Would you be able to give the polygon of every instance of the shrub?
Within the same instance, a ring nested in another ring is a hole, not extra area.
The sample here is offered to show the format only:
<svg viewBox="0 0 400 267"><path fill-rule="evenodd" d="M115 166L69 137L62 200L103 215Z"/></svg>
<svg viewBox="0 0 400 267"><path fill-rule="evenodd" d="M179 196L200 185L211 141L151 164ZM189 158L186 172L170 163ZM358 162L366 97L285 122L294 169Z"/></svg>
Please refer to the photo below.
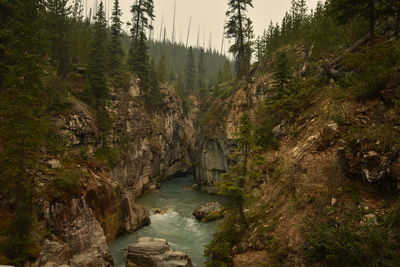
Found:
<svg viewBox="0 0 400 267"><path fill-rule="evenodd" d="M400 240L398 234L398 229L382 225L363 225L359 222L363 219L363 212L355 206L343 206L336 208L328 206L324 208L321 212L312 218L306 218L304 231L306 240L304 250L305 256L309 263L318 263L326 266L399 266L400 262L400 252L398 248L400 244Z"/></svg>
<svg viewBox="0 0 400 267"><path fill-rule="evenodd" d="M54 114L62 113L67 111L72 108L72 103L69 98L69 86L68 82L55 75L49 77L44 86L47 88L47 93L45 98L46 102L47 109L50 113Z"/></svg>
<svg viewBox="0 0 400 267"><path fill-rule="evenodd" d="M397 73L398 62L400 61L400 45L394 41L390 43L371 47L364 48L361 52L350 54L344 59L344 68L353 71L353 73L347 76L342 80L341 85L345 88L359 100L364 100L376 97L380 94L380 92L386 88L389 82Z"/></svg>
<svg viewBox="0 0 400 267"><path fill-rule="evenodd" d="M120 162L121 152L121 151L115 148L111 148L107 146L103 146L95 152L95 159L102 162L110 167L114 167Z"/></svg>
<svg viewBox="0 0 400 267"><path fill-rule="evenodd" d="M239 241L243 233L243 229L238 225L236 223L237 213L230 211L232 212L227 212L218 232L214 236L213 240L209 244L205 246L205 253L204 255L206 258L205 266L210 267L223 267L232 266L233 262L231 252L233 245Z"/></svg>
<svg viewBox="0 0 400 267"><path fill-rule="evenodd" d="M76 194L79 189L80 185L81 177L83 176L83 172L81 170L77 169L62 169L57 172L55 177L53 181L56 187L56 188L69 195L71 195Z"/></svg>

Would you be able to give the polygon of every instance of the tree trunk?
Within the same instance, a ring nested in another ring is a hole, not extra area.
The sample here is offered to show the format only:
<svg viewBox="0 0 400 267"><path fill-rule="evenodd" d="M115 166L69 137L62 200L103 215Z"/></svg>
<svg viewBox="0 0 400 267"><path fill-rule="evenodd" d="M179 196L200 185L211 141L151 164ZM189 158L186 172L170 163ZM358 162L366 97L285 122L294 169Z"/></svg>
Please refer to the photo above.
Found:
<svg viewBox="0 0 400 267"><path fill-rule="evenodd" d="M240 4L238 4L238 11L239 27L238 38L239 54L238 52L239 64L240 64L238 72L239 76L239 77L241 80L245 74L247 78L247 73L245 73L245 68L244 70L245 65L245 61L244 63L245 57L244 40L244 36L243 21L242 12Z"/></svg>
<svg viewBox="0 0 400 267"><path fill-rule="evenodd" d="M400 10L397 10L396 14L396 18L395 33L396 40L399 40L400 30Z"/></svg>
<svg viewBox="0 0 400 267"><path fill-rule="evenodd" d="M369 3L369 9L370 17L369 21L370 23L369 27L370 35L370 46L373 46L375 42L375 29L376 15L375 4L374 0L370 0Z"/></svg>

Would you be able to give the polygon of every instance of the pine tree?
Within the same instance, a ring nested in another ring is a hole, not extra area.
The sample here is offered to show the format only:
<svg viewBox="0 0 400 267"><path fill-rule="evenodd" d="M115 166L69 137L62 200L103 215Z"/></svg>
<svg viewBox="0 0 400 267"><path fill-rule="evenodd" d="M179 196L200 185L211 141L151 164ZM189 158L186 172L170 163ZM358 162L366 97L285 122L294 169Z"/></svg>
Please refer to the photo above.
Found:
<svg viewBox="0 0 400 267"><path fill-rule="evenodd" d="M275 68L274 73L273 75L275 80L274 85L275 89L277 92L277 97L279 98L287 94L288 92L291 79L291 73L287 55L285 52L281 52L277 54L277 58L275 64Z"/></svg>
<svg viewBox="0 0 400 267"><path fill-rule="evenodd" d="M131 71L135 72L141 80L141 85L143 89L148 90L150 85L150 68L148 54L147 55L148 48L146 42L146 30L153 28L150 21L154 20L154 7L153 0L138 0L131 6L131 12L133 16L132 22L131 35L131 43L129 51L128 60L128 65Z"/></svg>
<svg viewBox="0 0 400 267"><path fill-rule="evenodd" d="M202 89L200 88L205 88L205 79L206 73L205 64L206 66L205 59L205 54L204 49L200 49L199 54L198 52L197 71L197 88Z"/></svg>
<svg viewBox="0 0 400 267"><path fill-rule="evenodd" d="M158 76L158 80L160 84L164 84L167 80L167 62L166 57L164 53L163 52L158 63L158 68L157 72Z"/></svg>
<svg viewBox="0 0 400 267"><path fill-rule="evenodd" d="M251 43L253 36L252 22L246 15L248 7L253 7L252 0L228 0L229 9L226 13L229 19L225 26L225 34L227 38L233 38L235 43L231 46L229 51L234 54L236 62L236 77L239 79L248 78L249 73L250 69L251 49L252 44Z"/></svg>
<svg viewBox="0 0 400 267"><path fill-rule="evenodd" d="M46 0L47 16L47 21L49 36L52 46L51 52L53 58L56 62L57 67L57 71L60 76L65 77L70 69L69 47L68 38L69 27L68 22L68 17L71 13L71 6L68 5L69 0Z"/></svg>
<svg viewBox="0 0 400 267"><path fill-rule="evenodd" d="M84 8L82 0L74 0L72 10L72 17L75 22L82 22L84 17L83 14Z"/></svg>
<svg viewBox="0 0 400 267"><path fill-rule="evenodd" d="M229 196L235 199L240 223L246 225L247 223L244 212L245 196L245 184L249 174L249 167L251 152L254 146L255 141L253 135L252 125L249 114L246 113L241 116L239 129L236 140L237 150L233 155L233 160L237 163L230 168L229 172L221 176L221 184L219 185L220 191L223 195Z"/></svg>
<svg viewBox="0 0 400 267"><path fill-rule="evenodd" d="M39 0L9 1L10 16L1 27L0 36L4 36L4 30L8 33L4 38L2 44L5 59L2 63L6 65L6 70L4 74L4 80L1 84L0 91L0 132L2 147L0 154L0 194L11 196L14 215L10 226L6 234L7 238L5 249L6 256L16 265L22 266L27 260L36 257L29 252L34 244L32 233L34 228L35 208L34 202L35 198L34 190L36 179L32 170L38 167L40 155L44 146L48 132L48 121L44 107L43 98L45 94L42 84L42 80L44 75L42 58L44 46L39 36L41 25L41 4Z"/></svg>
<svg viewBox="0 0 400 267"><path fill-rule="evenodd" d="M193 92L196 86L196 64L193 49L192 47L189 47L187 54L186 64L185 71L185 88L187 93Z"/></svg>
<svg viewBox="0 0 400 267"><path fill-rule="evenodd" d="M107 83L107 48L106 50L107 42L107 25L105 15L104 6L101 0L95 20L93 37L91 47L88 69L87 85L89 100L95 105L98 126L102 135L100 138L99 142L103 142L109 128L109 119L106 107L106 102L109 97L109 93Z"/></svg>
<svg viewBox="0 0 400 267"><path fill-rule="evenodd" d="M122 33L122 23L121 19L122 13L121 8L120 10L119 0L114 0L114 3L111 20L112 22L110 30L109 55L108 69L109 71L110 77L117 81L116 82L121 80L119 76L122 70L122 61L124 54L122 47L121 41Z"/></svg>

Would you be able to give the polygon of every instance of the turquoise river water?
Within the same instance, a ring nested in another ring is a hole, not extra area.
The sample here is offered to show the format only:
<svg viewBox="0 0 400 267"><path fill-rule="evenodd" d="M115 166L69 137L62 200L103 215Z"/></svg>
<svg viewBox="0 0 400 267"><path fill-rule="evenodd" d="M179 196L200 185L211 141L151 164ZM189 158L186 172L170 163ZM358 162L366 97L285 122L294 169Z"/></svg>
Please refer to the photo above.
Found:
<svg viewBox="0 0 400 267"><path fill-rule="evenodd" d="M116 267L125 266L126 254L126 250L129 244L136 242L138 238L148 236L148 237L163 238L168 240L169 244L172 249L185 252L192 260L194 266L198 267L203 266L204 259L203 255L204 251L204 246L210 242L218 226L218 222L203 223L196 220L192 215L192 211L200 205L209 202L214 201L225 202L223 197L203 193L190 190L187 188L194 183L193 176L183 176L171 180L164 183L160 189L151 192L144 195L137 200L137 203L142 205L149 210L157 208L167 211L163 214L151 214L151 224L132 233L118 238L110 244L110 249Z"/></svg>

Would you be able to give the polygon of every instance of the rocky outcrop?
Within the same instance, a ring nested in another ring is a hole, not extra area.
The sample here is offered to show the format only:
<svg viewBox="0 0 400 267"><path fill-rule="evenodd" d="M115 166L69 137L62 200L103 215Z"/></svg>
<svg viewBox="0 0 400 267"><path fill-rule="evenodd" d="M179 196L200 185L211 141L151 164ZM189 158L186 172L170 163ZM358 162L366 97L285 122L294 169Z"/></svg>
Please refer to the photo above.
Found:
<svg viewBox="0 0 400 267"><path fill-rule="evenodd" d="M193 217L194 215L197 219L205 222L217 220L222 218L223 216L223 209L221 205L217 202L209 202L197 208L193 211Z"/></svg>
<svg viewBox="0 0 400 267"><path fill-rule="evenodd" d="M219 184L220 180L220 175L226 172L228 168L228 148L227 141L222 138L218 139L205 139L200 140L199 149L198 159L196 167L196 178L200 186L202 191L206 191L210 193L217 192L212 188Z"/></svg>
<svg viewBox="0 0 400 267"><path fill-rule="evenodd" d="M71 266L112 266L112 259L109 251L104 232L100 224L95 218L92 211L88 206L84 199L74 199L67 205L56 203L57 204L44 203L44 215L45 219L48 224L46 228L52 228L60 231L58 236L63 238L54 238L54 240L46 239L43 246L40 256L33 266L59 266L63 264Z"/></svg>
<svg viewBox="0 0 400 267"><path fill-rule="evenodd" d="M133 244L128 247L127 262L126 266L129 267L193 267L190 258L184 253L179 251L175 251L170 249L168 243L165 239L160 239L147 237L143 237L138 240L138 242Z"/></svg>
<svg viewBox="0 0 400 267"><path fill-rule="evenodd" d="M192 165L191 155L194 147L194 129L190 122L184 115L180 98L175 95L172 88L161 88L162 105L154 111L147 108L137 80L133 79L129 90L112 89L108 110L113 123L107 141L107 147L121 152L112 168L96 162L81 162L75 167L82 170L84 174L81 178L81 188L76 192L58 198L57 192L53 192L56 197L47 197L43 194L40 225L45 230L51 229L51 234L42 245L42 250L36 266L67 264L71 266L110 266L112 262L107 243L121 233L133 231L149 223L149 213L142 207L134 203L137 197L160 182L176 174L188 172ZM98 138L101 134L97 128L95 116L84 103L71 98L72 107L68 111L55 117L53 122L66 145L66 151L77 154L83 158L92 157L98 148ZM48 164L53 166L57 159L52 159ZM46 188L46 180L41 188ZM62 164L57 164L58 168L62 168Z"/></svg>
<svg viewBox="0 0 400 267"><path fill-rule="evenodd" d="M241 117L244 111L249 111L268 96L268 90L271 86L271 81L268 77L257 80L255 84L249 84L247 88L240 88L232 91L228 98L210 98L205 105L206 109L201 111L200 118L201 122L198 129L199 137L197 140L196 152L196 166L195 175L200 187L200 190L211 193L217 193L216 187L220 181L220 175L227 172L228 168L232 163L230 157L236 146L235 141L239 126Z"/></svg>

